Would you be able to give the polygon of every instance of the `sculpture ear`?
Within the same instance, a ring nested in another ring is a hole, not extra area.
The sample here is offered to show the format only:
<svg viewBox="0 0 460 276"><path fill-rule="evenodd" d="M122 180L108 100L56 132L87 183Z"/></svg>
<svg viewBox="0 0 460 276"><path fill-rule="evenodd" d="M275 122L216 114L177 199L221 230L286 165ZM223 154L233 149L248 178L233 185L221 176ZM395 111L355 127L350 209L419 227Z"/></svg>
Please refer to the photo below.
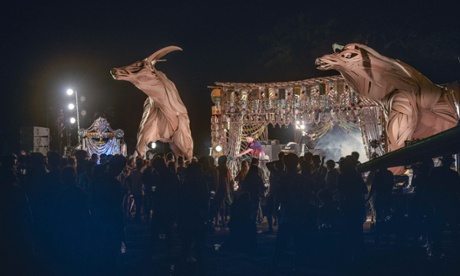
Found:
<svg viewBox="0 0 460 276"><path fill-rule="evenodd" d="M334 43L332 46L334 54L335 53L340 53L344 48L344 46L337 43Z"/></svg>
<svg viewBox="0 0 460 276"><path fill-rule="evenodd" d="M181 51L183 50L179 47L175 46L168 46L157 51L145 59L147 63L151 64L152 66L153 67L158 60L170 52L179 50Z"/></svg>

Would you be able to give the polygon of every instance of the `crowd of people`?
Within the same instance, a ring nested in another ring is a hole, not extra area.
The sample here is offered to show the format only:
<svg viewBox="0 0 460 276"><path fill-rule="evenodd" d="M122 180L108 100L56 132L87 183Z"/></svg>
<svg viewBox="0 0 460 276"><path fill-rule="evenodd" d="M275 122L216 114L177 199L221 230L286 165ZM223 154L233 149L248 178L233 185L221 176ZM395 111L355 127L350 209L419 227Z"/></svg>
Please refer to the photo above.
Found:
<svg viewBox="0 0 460 276"><path fill-rule="evenodd" d="M275 269L287 261L285 256L291 240L295 253L293 265L297 270L307 259L309 246L321 232L339 232L347 261L356 261L364 251L363 226L366 216L366 204L373 201L376 217L376 231L383 236L385 232L384 224L392 210L392 194L395 182L393 174L388 169L379 169L365 177L356 170L360 155L355 152L336 161L308 152L301 156L293 153L278 153L278 160L264 164L271 174L268 183L264 183L264 173L257 158L240 160L238 173L233 177L228 166L228 156L221 156L217 159L207 156L185 160L181 157L157 154L150 160L132 157L97 155L88 156L86 151L77 150L74 155L63 157L52 150L45 156L40 153L4 155L1 161L0 187L1 205L0 222L2 226L1 245L1 274L87 274L90 270L95 274L112 275L116 273L118 257L125 240L125 227L128 222L148 225L150 230L149 251L153 258L161 253L172 263L173 258L179 259L178 268L193 264L198 274L205 273L205 254L206 237L218 228L229 228L229 239L221 245L221 250L235 250L253 253L257 246L257 224L266 216L269 233L276 233L276 241L273 251L273 265ZM460 181L457 173L449 168L454 160L451 156L444 156L440 167L433 167L432 162L425 161L413 166L414 175L412 183L416 190L417 215L421 221L428 221L420 231L433 245L433 253L442 254L442 232L446 223L449 225L454 246L459 249L459 215ZM179 237L181 246L180 256L174 256L173 241ZM159 241L166 245L160 250Z"/></svg>

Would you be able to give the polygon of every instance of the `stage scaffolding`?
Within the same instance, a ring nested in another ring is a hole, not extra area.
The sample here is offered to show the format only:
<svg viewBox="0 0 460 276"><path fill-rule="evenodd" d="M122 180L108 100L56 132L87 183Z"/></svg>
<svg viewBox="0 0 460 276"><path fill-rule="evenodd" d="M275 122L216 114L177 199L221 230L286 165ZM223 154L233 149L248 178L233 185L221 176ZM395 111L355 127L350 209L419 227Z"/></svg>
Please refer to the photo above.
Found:
<svg viewBox="0 0 460 276"><path fill-rule="evenodd" d="M244 138L250 134L262 141L267 140L268 135L267 128L268 124L283 126L294 125L299 130L295 138L299 141L302 135L313 134L321 138L334 124L344 128L359 128L361 132L364 146L368 158L386 153L388 148L386 142L384 130L384 119L381 106L375 101L363 97L353 90L340 75L324 77L314 78L298 81L262 83L241 83L217 82L212 87L211 98L213 102L211 122L211 135L212 145L211 156L216 157L226 154L229 158L229 165L234 176L237 169L235 157L244 147ZM304 128L314 133L305 133ZM222 147L220 151L215 150L217 146Z"/></svg>

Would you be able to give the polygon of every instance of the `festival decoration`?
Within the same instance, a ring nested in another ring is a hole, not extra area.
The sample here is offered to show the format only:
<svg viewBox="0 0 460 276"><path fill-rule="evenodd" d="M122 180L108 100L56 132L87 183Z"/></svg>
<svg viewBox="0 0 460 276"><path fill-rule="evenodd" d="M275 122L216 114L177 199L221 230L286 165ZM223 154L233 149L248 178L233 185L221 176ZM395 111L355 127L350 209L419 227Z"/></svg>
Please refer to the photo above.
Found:
<svg viewBox="0 0 460 276"><path fill-rule="evenodd" d="M100 117L96 119L88 129L79 129L79 135L82 139L82 149L87 151L89 155L96 154L100 156L102 154L112 155L117 154L127 155L126 145L123 140L124 134L123 130L119 129L112 129L109 123L105 118Z"/></svg>
<svg viewBox="0 0 460 276"><path fill-rule="evenodd" d="M223 150L211 152L213 156L226 155L231 159L243 150L244 144L241 143L247 135L255 135L260 140L268 140L267 125L271 124L275 126L286 127L290 125L299 126L299 131L311 134L319 139L335 126L351 132L361 131L363 143L368 157L376 154L381 155L386 151L386 144L379 138L383 135L381 125L383 119L381 107L376 101L363 97L347 84L342 76L338 75L290 82L260 83L228 83L216 82L212 89L211 98L213 102L211 122L211 133L212 147L221 146ZM379 141L370 146L368 141L375 140ZM234 169L231 163L230 169Z"/></svg>
<svg viewBox="0 0 460 276"><path fill-rule="evenodd" d="M144 150L148 142L154 141L159 141L169 143L176 157L180 155L191 160L193 153L193 141L191 135L190 124L187 111L173 82L168 79L165 74L155 68L156 62L163 61L161 58L170 52L183 49L175 46L170 46L161 49L143 60L124 67L111 69L111 73L114 79L129 81L148 96L144 104L144 109L137 136L136 155L144 156Z"/></svg>
<svg viewBox="0 0 460 276"><path fill-rule="evenodd" d="M419 139L427 137L456 125L459 118L455 110L455 103L458 103L459 90L452 94L447 92L446 88L434 84L416 70L400 61L382 56L367 46L358 44L349 44L336 53L322 57L317 60L318 69L323 70L333 69L339 71L351 86L362 95L378 102L384 107L386 118L386 126L390 149L394 150L404 145L405 140Z"/></svg>
<svg viewBox="0 0 460 276"><path fill-rule="evenodd" d="M404 146L406 140L422 139L451 128L457 125L459 117L458 108L460 89L455 85L450 84L442 86L434 84L419 72L410 66L398 60L383 56L374 50L364 45L354 43L344 46L333 44L334 53L318 58L316 62L318 70L337 70L351 87L363 98L375 101L382 107L385 116L384 131L390 152L396 150ZM377 139L377 135L373 135L372 141Z"/></svg>

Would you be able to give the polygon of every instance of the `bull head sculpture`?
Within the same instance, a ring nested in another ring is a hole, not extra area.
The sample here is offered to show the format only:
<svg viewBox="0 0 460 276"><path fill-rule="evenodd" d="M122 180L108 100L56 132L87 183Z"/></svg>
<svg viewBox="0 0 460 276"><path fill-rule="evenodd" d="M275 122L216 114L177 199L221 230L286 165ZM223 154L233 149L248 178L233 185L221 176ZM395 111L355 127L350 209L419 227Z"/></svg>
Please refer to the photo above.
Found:
<svg viewBox="0 0 460 276"><path fill-rule="evenodd" d="M361 44L354 43L344 46L334 44L333 48L334 52L316 59L317 70L337 70L354 90L364 96L379 102L382 106L385 113L387 138L391 152L404 146L406 140L417 139L422 139L456 126L458 119L454 106L458 104L460 89L454 85L449 85L442 87L434 84L414 68L398 60L385 57L369 47Z"/></svg>
<svg viewBox="0 0 460 276"><path fill-rule="evenodd" d="M176 88L173 82L168 79L165 74L157 70L155 66L158 61L168 53L182 49L176 46L171 46L160 49L145 59L123 67L111 69L111 74L115 80L122 80L129 81L148 96L144 104L144 109L137 136L136 155L143 156L146 144L151 141L159 141L169 143L176 157L180 155L190 160L193 154L193 141L191 136L190 123L186 108L182 101Z"/></svg>

